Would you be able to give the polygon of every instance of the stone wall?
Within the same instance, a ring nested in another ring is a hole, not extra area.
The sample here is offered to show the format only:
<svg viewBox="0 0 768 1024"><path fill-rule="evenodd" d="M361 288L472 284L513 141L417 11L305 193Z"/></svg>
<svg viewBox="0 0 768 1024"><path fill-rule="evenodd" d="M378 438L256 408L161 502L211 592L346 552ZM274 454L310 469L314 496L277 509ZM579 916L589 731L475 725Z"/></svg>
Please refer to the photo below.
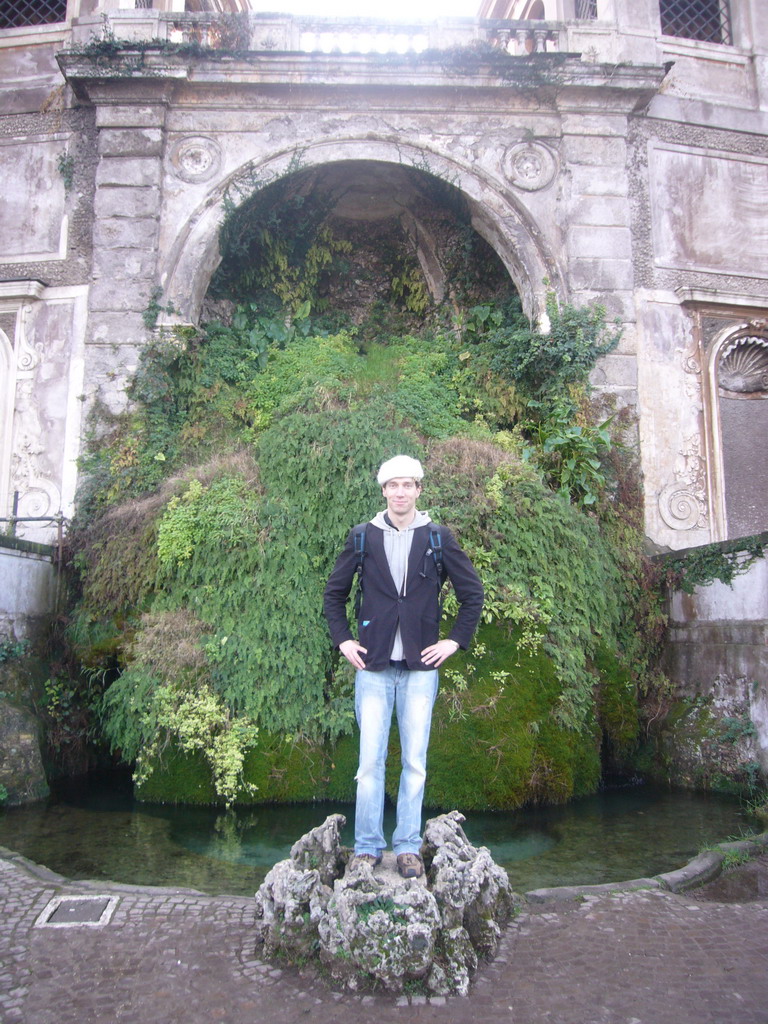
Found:
<svg viewBox="0 0 768 1024"><path fill-rule="evenodd" d="M39 737L39 725L33 712L15 706L4 698L0 698L0 782L5 794L2 802L11 807L44 799L49 793L41 757Z"/></svg>
<svg viewBox="0 0 768 1024"><path fill-rule="evenodd" d="M768 561L761 559L754 564L746 574L736 577L730 586L716 581L706 586L696 588L693 594L674 593L670 603L670 631L667 649L667 671L681 696L691 699L712 696L716 718L744 721L744 734L741 738L744 757L758 761L764 771L768 772Z"/></svg>
<svg viewBox="0 0 768 1024"><path fill-rule="evenodd" d="M26 515L73 511L77 456L90 411L119 412L125 407L125 385L149 336L153 302L161 306L160 323L196 323L218 257L217 234L227 198L242 198L297 165L329 169L345 161L421 167L458 185L471 207L474 226L501 256L532 317L542 315L547 280L564 301L601 301L623 324L622 342L594 373L595 385L638 413L648 535L659 547L682 548L765 527L768 466L752 472L748 453L731 442L745 416L762 418L765 386L741 402L723 401L721 383L733 336L749 333L753 352L767 351L766 190L766 33L752 0L733 3L734 45L724 46L662 36L655 0L624 6L600 2L595 20L576 21L567 0L545 4L547 24L461 20L399 26L259 14L237 24L253 54L222 58L215 50L175 53L177 42L227 45L226 24L212 16L91 6L70 24L0 31L0 166L9 185L0 200L4 232L0 255L0 503L7 510L16 491ZM167 40L169 47L116 54L92 46L104 29L103 14L115 39ZM520 54L533 49L538 65L519 64L503 75L477 57L479 44ZM412 51L383 54L370 51L386 33L390 46Z"/></svg>
<svg viewBox="0 0 768 1024"><path fill-rule="evenodd" d="M55 612L59 594L60 582L54 562L54 550L46 546L0 536L0 635L17 639L35 639L47 629L50 616Z"/></svg>

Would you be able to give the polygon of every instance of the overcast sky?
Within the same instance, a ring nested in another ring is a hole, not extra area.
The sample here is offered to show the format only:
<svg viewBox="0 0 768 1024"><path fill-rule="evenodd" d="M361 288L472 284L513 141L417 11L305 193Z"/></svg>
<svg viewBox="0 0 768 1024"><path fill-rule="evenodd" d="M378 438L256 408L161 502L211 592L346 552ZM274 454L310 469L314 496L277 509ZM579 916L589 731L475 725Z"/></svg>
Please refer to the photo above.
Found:
<svg viewBox="0 0 768 1024"><path fill-rule="evenodd" d="M480 0L384 0L383 3L369 6L361 5L360 0L262 0L251 0L251 8L256 11L291 13L333 17L342 16L361 16L390 19L407 19L432 20L438 17L476 17L480 4Z"/></svg>

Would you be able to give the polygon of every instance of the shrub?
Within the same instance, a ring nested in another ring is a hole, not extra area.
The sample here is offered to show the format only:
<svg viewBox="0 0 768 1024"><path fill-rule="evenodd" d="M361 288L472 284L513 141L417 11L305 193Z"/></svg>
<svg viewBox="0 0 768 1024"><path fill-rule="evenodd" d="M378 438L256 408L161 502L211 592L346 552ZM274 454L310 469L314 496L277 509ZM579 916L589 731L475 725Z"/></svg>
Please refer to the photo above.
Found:
<svg viewBox="0 0 768 1024"><path fill-rule="evenodd" d="M620 530L597 467L578 477L609 428L573 435L562 405L536 406L527 391L543 394L519 343L516 356L510 335L532 330L492 307L476 310L458 331L381 339L361 347L350 331L315 337L306 319L269 316L251 304L237 312L232 326L216 325L172 348L156 347L137 377L134 411L119 425L103 464L111 467L131 437L136 464L165 475L155 493L123 501L152 476L138 472L110 480L74 539L82 590L71 633L84 663L105 673L104 730L111 746L136 765L142 793L185 794L194 799L304 799L310 794L350 795L354 750L350 671L330 647L321 611L323 586L349 529L382 506L374 475L378 463L402 450L424 459L428 469L424 499L435 520L454 528L482 576L487 594L483 641L470 658L455 658L443 672L445 698L438 707L428 800L475 806L516 806L525 801L559 801L595 787L599 769L599 714L625 749L631 744L631 700L643 667L626 581L640 579L637 531L625 522ZM598 314L552 308L557 327L549 365L560 386L583 381L589 361L609 344ZM515 402L541 414L574 444L572 451L543 439L546 419L539 420L540 452L560 460L548 470L540 454L531 455L535 430L506 429ZM504 356L508 379L491 373L491 362ZM467 769L457 774L450 752L460 748ZM151 453L166 429L165 462ZM578 327L583 335L568 348L563 338ZM455 613L455 599L446 592L445 615ZM199 764L207 764L211 780L202 784ZM586 515L579 504L590 504L599 515Z"/></svg>

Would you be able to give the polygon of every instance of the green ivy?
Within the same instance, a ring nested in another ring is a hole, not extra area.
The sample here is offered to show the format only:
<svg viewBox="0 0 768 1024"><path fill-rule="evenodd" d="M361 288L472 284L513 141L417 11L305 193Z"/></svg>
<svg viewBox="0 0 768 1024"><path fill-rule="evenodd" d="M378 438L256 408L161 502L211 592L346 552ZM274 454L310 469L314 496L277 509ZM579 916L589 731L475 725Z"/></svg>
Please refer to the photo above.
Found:
<svg viewBox="0 0 768 1024"><path fill-rule="evenodd" d="M697 586L706 586L717 580L729 586L737 576L747 573L755 562L765 557L765 549L768 544L768 535L762 534L735 540L706 545L672 556L664 556L663 563L670 577L670 581L686 593L692 594Z"/></svg>
<svg viewBox="0 0 768 1024"><path fill-rule="evenodd" d="M30 645L29 641L23 638L18 639L9 635L0 635L0 664L12 660L22 658L29 651Z"/></svg>
<svg viewBox="0 0 768 1024"><path fill-rule="evenodd" d="M577 422L577 410L573 403L562 400L555 402L550 409L542 409L542 403L530 402L527 409L542 412L540 419L525 425L534 443L531 453L540 463L551 486L568 499L584 506L596 505L606 486L607 480L603 458L612 448L610 429L612 417L600 423Z"/></svg>
<svg viewBox="0 0 768 1024"><path fill-rule="evenodd" d="M495 373L519 387L529 399L550 403L566 396L570 387L585 385L596 360L614 350L620 338L618 323L611 326L606 325L604 306L596 305L577 307L559 304L554 294L549 292L546 303L549 330L545 332L529 323L520 315L519 306L512 302L506 310L492 310L487 313L481 306L483 332L476 327L474 332L492 352L490 366Z"/></svg>
<svg viewBox="0 0 768 1024"><path fill-rule="evenodd" d="M352 246L349 242L335 236L327 221L334 201L332 197L306 196L304 187L307 172L302 172L300 154L296 154L285 174L265 188L259 182L254 192L240 203L228 201L220 242L223 258L211 282L211 293L247 303L261 297L265 293L277 299L291 316L301 309L322 308L321 286Z"/></svg>

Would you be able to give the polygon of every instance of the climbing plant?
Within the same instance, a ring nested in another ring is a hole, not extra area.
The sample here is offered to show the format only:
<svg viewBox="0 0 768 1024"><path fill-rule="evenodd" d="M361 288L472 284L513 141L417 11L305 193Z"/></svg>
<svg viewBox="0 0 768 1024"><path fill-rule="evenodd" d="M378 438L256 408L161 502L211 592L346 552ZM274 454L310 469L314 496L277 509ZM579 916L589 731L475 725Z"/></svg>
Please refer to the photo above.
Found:
<svg viewBox="0 0 768 1024"><path fill-rule="evenodd" d="M763 558L768 541L768 535L764 534L735 540L705 545L690 551L664 558L664 566L677 586L686 593L692 594L696 587L709 585L716 580L730 585L736 577L747 572L756 561Z"/></svg>

